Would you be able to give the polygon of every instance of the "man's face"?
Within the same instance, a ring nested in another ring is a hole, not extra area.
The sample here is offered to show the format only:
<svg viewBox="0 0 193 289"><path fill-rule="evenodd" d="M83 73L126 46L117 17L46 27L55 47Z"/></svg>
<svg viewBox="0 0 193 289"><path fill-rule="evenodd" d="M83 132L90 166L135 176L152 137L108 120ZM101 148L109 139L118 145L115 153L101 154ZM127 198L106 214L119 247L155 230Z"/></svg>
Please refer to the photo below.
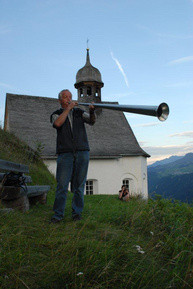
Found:
<svg viewBox="0 0 193 289"><path fill-rule="evenodd" d="M71 91L63 91L62 93L62 97L63 98L59 99L59 103L61 104L62 108L67 108L69 104L70 101L71 103L72 97L72 96L70 92Z"/></svg>

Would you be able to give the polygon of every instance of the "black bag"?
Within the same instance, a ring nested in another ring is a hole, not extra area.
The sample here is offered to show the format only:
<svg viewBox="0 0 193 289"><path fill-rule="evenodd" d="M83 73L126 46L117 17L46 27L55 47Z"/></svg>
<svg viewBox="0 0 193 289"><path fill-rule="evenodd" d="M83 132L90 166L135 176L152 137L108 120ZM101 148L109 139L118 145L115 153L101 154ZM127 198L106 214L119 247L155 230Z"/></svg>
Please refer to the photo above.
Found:
<svg viewBox="0 0 193 289"><path fill-rule="evenodd" d="M8 186L21 187L26 191L27 191L27 187L25 181L26 178L24 177L23 173L19 173L9 172L10 173L5 173L2 180L2 186Z"/></svg>

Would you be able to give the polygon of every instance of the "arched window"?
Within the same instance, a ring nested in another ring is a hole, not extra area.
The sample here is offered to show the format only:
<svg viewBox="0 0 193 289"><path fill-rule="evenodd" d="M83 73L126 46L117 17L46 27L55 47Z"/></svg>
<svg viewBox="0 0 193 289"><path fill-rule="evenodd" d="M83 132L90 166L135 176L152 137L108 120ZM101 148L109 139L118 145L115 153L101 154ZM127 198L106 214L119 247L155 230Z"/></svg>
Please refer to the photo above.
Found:
<svg viewBox="0 0 193 289"><path fill-rule="evenodd" d="M125 187L129 189L129 179L123 179L123 183L122 183Z"/></svg>
<svg viewBox="0 0 193 289"><path fill-rule="evenodd" d="M91 87L87 87L87 96L91 96Z"/></svg>

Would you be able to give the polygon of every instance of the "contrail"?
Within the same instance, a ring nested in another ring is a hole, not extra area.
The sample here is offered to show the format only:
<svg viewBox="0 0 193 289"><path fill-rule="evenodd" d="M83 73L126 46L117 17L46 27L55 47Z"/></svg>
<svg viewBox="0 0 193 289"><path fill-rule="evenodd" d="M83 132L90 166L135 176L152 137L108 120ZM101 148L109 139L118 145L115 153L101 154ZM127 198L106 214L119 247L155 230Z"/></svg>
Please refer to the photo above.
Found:
<svg viewBox="0 0 193 289"><path fill-rule="evenodd" d="M118 59L115 58L112 52L110 52L111 54L112 59L114 60L118 67L124 78L126 84L129 89L129 83L126 75L121 65L118 60Z"/></svg>

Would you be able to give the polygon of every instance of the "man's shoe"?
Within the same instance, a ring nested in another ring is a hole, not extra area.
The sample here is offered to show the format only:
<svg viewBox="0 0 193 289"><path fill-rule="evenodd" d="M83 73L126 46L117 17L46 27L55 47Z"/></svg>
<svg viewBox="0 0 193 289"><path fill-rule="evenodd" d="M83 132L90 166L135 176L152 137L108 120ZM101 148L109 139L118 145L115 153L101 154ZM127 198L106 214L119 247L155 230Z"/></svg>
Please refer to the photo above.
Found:
<svg viewBox="0 0 193 289"><path fill-rule="evenodd" d="M51 218L51 221L50 219L49 224L56 224L60 222L62 220L59 220L55 218Z"/></svg>
<svg viewBox="0 0 193 289"><path fill-rule="evenodd" d="M76 221L74 222L79 221L81 220L81 216L77 214L78 215L74 215L73 217L73 221Z"/></svg>

